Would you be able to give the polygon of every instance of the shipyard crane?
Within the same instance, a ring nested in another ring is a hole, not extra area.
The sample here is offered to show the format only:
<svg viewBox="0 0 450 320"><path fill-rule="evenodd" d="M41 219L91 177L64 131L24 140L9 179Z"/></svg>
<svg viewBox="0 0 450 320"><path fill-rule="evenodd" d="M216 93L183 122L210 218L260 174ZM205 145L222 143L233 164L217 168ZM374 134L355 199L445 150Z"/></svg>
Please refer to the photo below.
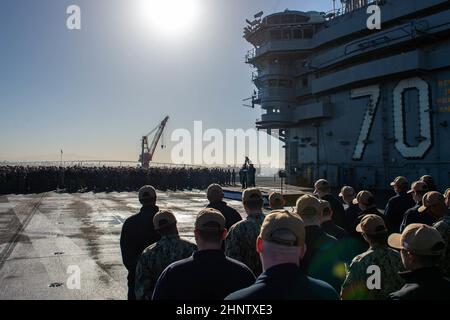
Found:
<svg viewBox="0 0 450 320"><path fill-rule="evenodd" d="M141 154L139 158L140 163L143 168L148 168L150 161L152 161L155 150L158 143L164 131L166 125L169 119L169 116L166 116L161 122L161 123L152 130L146 135L142 136L141 143ZM154 133L156 133L149 147L148 142L149 136Z"/></svg>

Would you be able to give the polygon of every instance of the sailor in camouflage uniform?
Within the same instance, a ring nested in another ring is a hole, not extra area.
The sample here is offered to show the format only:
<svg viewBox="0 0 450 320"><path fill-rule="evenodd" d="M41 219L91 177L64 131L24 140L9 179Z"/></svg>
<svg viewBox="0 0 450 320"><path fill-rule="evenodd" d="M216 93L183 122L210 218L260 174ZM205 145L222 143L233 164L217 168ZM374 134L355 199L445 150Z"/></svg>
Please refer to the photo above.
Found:
<svg viewBox="0 0 450 320"><path fill-rule="evenodd" d="M263 202L263 198L260 190L256 188L249 188L244 191L242 196L244 208L247 214L246 219L239 222L232 226L226 240L226 255L243 263L249 267L253 272L258 277L262 272L262 268L259 255L256 250L256 241L259 235L261 226L264 220L265 216L262 212Z"/></svg>
<svg viewBox="0 0 450 320"><path fill-rule="evenodd" d="M427 212L437 219L437 222L433 224L433 227L437 229L441 235L446 245L446 249L444 253L444 257L442 261L441 266L443 273L444 277L450 278L450 215L450 211L446 205L444 196L438 192L434 191L425 194L422 201L422 206L418 209L419 213Z"/></svg>
<svg viewBox="0 0 450 320"><path fill-rule="evenodd" d="M168 210L164 210L157 213L154 217L153 222L156 230L161 236L160 240L146 248L139 259L136 270L135 287L135 295L138 300L150 300L152 296L155 286L160 275L168 265L174 262L191 256L197 249L196 245L180 238L178 234L176 223L176 219L173 213Z"/></svg>
<svg viewBox="0 0 450 320"><path fill-rule="evenodd" d="M390 249L387 243L388 234L386 224L379 215L369 214L364 217L356 228L357 232L361 233L370 246L369 250L355 257L352 262L347 272L347 276L342 286L341 295L342 299L347 300L384 300L388 298L390 293L398 290L403 286L404 282L398 273L403 269L400 255L397 251ZM380 271L380 287L369 288L368 284L376 284L376 278L373 282L369 277L376 277L375 271L369 269L370 266L378 266Z"/></svg>

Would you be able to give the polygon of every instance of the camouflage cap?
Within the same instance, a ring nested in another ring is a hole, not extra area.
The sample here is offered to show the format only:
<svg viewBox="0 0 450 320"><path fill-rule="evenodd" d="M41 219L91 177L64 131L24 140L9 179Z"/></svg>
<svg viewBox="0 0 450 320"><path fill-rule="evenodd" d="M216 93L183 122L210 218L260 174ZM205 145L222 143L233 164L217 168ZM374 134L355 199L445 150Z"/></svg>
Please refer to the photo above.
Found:
<svg viewBox="0 0 450 320"><path fill-rule="evenodd" d="M139 189L139 191L138 195L139 199L152 199L156 198L156 191L154 187L149 185L145 185Z"/></svg>
<svg viewBox="0 0 450 320"><path fill-rule="evenodd" d="M398 187L403 188L407 187L409 183L406 177L400 176L399 176L395 178L393 182L392 182L389 184L393 187Z"/></svg>
<svg viewBox="0 0 450 320"><path fill-rule="evenodd" d="M305 228L302 219L297 215L292 214L285 210L276 210L266 216L261 227L260 236L262 240L285 246L296 246L300 247L304 245L305 241Z"/></svg>
<svg viewBox="0 0 450 320"><path fill-rule="evenodd" d="M196 230L200 230L225 229L226 222L225 218L221 213L221 212L215 209L211 208L205 208L198 213L195 223L195 228ZM218 226L212 226L209 224L215 224Z"/></svg>
<svg viewBox="0 0 450 320"><path fill-rule="evenodd" d="M416 192L421 193L428 192L428 186L425 182L421 181L415 181L417 182L413 182L411 186L411 190L407 192L410 193Z"/></svg>
<svg viewBox="0 0 450 320"><path fill-rule="evenodd" d="M355 191L352 187L348 186L343 186L339 194L340 197L349 196L355 195Z"/></svg>
<svg viewBox="0 0 450 320"><path fill-rule="evenodd" d="M153 222L155 230L159 230L172 225L176 224L177 222L176 218L172 211L168 210L159 210L161 211L157 212L153 218Z"/></svg>
<svg viewBox="0 0 450 320"><path fill-rule="evenodd" d="M370 191L364 190L358 193L356 197L352 202L354 203L352 204L360 204L368 206L369 205L373 204L373 200L374 198L373 194Z"/></svg>
<svg viewBox="0 0 450 320"><path fill-rule="evenodd" d="M247 188L249 189L245 189L242 194L242 201L245 202L252 200L263 200L263 197L261 191L257 188Z"/></svg>
<svg viewBox="0 0 450 320"><path fill-rule="evenodd" d="M356 231L360 233L364 233L369 235L373 235L380 234L380 233L387 232L387 228L385 223L383 219L379 216L374 214L369 214L365 216L364 216L360 223L356 226Z"/></svg>
<svg viewBox="0 0 450 320"><path fill-rule="evenodd" d="M304 195L299 198L296 203L296 213L300 216L312 215L313 216L317 215L318 216L322 215L322 208L319 199L313 196L308 194L309 195Z"/></svg>
<svg viewBox="0 0 450 320"><path fill-rule="evenodd" d="M434 228L424 224L409 224L404 230L402 234L395 233L390 235L388 239L388 244L392 247L396 249L409 251L413 254L427 256L438 256L443 254L445 250L445 243L440 233Z"/></svg>
<svg viewBox="0 0 450 320"><path fill-rule="evenodd" d="M440 204L445 205L445 200L444 196L440 193L435 191L431 191L433 192L428 192L424 195L422 199L422 203L423 203L421 207L417 210L421 213L427 210L429 207Z"/></svg>

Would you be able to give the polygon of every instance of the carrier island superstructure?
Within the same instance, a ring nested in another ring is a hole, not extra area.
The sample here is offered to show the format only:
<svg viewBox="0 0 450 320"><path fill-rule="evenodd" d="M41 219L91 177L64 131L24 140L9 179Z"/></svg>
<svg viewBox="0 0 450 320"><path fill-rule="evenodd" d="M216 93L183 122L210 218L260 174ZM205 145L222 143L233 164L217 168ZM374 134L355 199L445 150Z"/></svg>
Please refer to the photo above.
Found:
<svg viewBox="0 0 450 320"><path fill-rule="evenodd" d="M343 0L341 8L330 13L293 11L289 10L265 16L261 12L247 22L243 37L254 46L246 55L246 62L254 68L252 79L257 89L252 97L252 104L262 107L262 116L256 122L257 128L279 137L284 143L288 183L310 187L316 178L325 177L335 186L347 184L360 188L386 189L395 176L404 175L412 181L425 174L432 174L440 188L447 187L450 180L450 0L387 0L381 1ZM377 4L381 14L381 29L368 29L368 6Z"/></svg>

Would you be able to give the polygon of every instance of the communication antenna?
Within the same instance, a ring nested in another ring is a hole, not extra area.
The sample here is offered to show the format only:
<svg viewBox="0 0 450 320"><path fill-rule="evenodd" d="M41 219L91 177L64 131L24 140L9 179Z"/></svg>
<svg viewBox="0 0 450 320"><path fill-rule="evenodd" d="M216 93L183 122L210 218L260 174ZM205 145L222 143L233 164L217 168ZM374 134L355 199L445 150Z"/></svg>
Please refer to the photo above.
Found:
<svg viewBox="0 0 450 320"><path fill-rule="evenodd" d="M257 19L261 18L263 16L264 12L262 11L261 11L253 16L255 17L253 18Z"/></svg>

